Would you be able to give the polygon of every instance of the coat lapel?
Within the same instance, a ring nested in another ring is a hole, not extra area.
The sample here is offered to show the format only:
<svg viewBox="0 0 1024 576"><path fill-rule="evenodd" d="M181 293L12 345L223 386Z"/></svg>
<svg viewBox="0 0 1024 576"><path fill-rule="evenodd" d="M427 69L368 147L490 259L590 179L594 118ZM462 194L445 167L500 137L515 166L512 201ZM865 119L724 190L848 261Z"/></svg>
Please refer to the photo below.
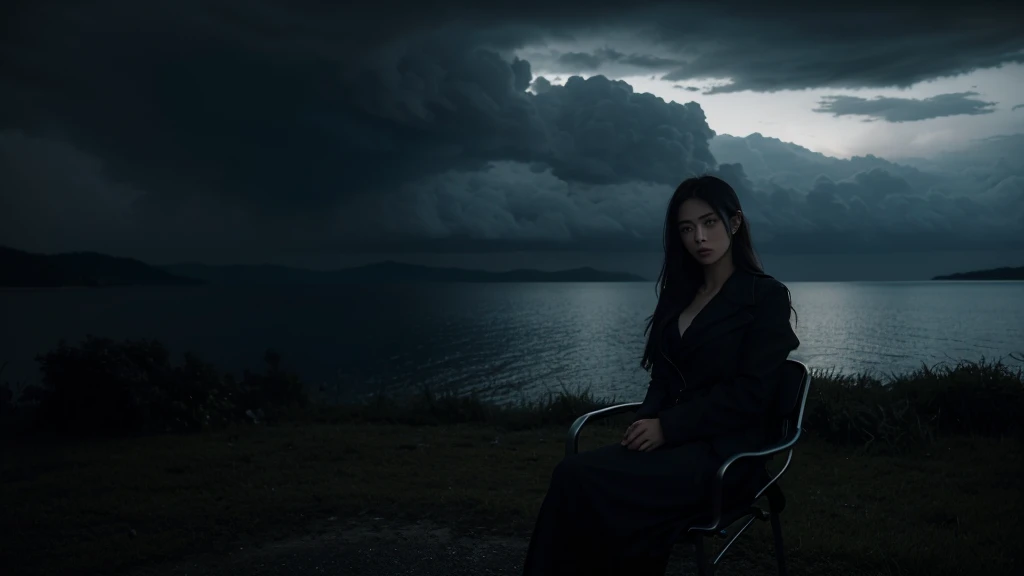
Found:
<svg viewBox="0 0 1024 576"><path fill-rule="evenodd" d="M753 316L749 309L753 304L753 285L756 278L748 272L736 270L717 293L694 319L690 326L683 335L681 353L683 357L690 355L699 345L739 329L753 321Z"/></svg>

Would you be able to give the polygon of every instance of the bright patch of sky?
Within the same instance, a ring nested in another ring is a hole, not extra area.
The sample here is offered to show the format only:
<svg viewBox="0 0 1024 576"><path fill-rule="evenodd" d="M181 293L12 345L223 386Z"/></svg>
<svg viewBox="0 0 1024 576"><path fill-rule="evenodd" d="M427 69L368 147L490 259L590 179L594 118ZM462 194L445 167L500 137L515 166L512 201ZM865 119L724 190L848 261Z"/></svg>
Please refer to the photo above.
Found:
<svg viewBox="0 0 1024 576"><path fill-rule="evenodd" d="M1001 134L1024 132L1024 107L1013 111L1014 106L1024 103L1024 65L1010 65L1000 68L976 71L970 74L921 83L908 89L820 89L766 93L743 92L708 95L680 88L690 86L703 89L726 81L672 82L661 80L660 75L622 76L618 78L627 82L638 92L648 92L669 101L699 103L716 133L743 136L756 132L800 145L827 155L842 158L871 154L893 160L912 157L929 157L939 152L959 149L973 140ZM975 99L996 103L993 113L944 117L917 121L896 123L850 115L836 117L829 113L815 112L824 97L842 95L871 99L878 97L926 99L940 94L976 92ZM534 69L534 76L544 76L554 84L563 84L567 75Z"/></svg>

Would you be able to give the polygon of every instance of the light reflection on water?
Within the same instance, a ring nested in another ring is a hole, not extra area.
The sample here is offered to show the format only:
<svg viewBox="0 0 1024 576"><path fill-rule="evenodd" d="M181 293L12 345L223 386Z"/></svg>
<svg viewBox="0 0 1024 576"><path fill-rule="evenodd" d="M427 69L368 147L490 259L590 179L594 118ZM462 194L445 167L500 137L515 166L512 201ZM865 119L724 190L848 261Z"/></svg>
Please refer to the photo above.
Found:
<svg viewBox="0 0 1024 576"><path fill-rule="evenodd" d="M176 353L191 350L222 368L239 373L243 367L259 369L263 350L270 346L282 353L285 364L312 383L323 384L340 399L384 389L395 393L427 386L435 390L477 391L494 400L534 399L564 389L588 388L598 396L632 400L641 396L648 376L639 367L645 321L655 302L652 284L591 283L587 284L469 284L402 286L132 288L95 290L0 291L0 362L10 361L4 380L27 382L38 378L33 357L54 347L62 337L73 343L89 333L113 338L146 337L161 339ZM907 283L790 283L799 319L797 330L803 344L793 356L816 368L834 368L845 373L872 371L884 375L945 361L991 359L1024 352L1024 283L911 282Z"/></svg>

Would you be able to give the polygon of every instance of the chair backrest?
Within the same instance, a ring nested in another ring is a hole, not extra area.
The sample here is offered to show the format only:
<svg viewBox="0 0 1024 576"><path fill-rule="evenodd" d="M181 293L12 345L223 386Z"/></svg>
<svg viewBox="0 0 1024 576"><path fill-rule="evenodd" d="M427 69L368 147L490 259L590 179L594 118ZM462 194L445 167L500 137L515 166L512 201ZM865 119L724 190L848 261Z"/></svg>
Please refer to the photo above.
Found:
<svg viewBox="0 0 1024 576"><path fill-rule="evenodd" d="M778 396L777 413L782 425L781 443L786 443L796 438L799 434L803 419L811 382L810 372L804 363L788 358L781 367L778 379Z"/></svg>

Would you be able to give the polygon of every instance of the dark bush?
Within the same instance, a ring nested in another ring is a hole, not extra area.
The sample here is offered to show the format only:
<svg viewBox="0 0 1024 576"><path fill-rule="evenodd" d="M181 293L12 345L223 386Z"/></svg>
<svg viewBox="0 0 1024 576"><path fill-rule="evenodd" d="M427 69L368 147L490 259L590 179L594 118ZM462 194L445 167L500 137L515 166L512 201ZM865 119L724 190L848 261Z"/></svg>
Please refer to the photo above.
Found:
<svg viewBox="0 0 1024 576"><path fill-rule="evenodd" d="M905 375L893 375L886 381L865 375L841 376L827 372L815 372L806 415L805 429L834 443L884 447L898 451L907 447L926 444L939 435L961 434L995 437L1014 437L1022 435L1021 419L1024 414L1024 379L1021 368L1011 368L1002 362L960 362L952 366L925 367Z"/></svg>
<svg viewBox="0 0 1024 576"><path fill-rule="evenodd" d="M0 431L5 431L10 428L15 411L14 399L14 395L13 391L8 384L2 383L0 386ZM0 374L1 376L4 368L0 365Z"/></svg>
<svg viewBox="0 0 1024 576"><path fill-rule="evenodd" d="M300 378L282 368L280 356L271 350L266 351L264 373L244 371L240 380L187 353L179 366L172 365L168 351L156 340L128 340L120 343L90 336L77 347L61 342L56 349L37 358L43 374L41 386L25 388L16 403L9 386L0 386L0 428L7 430L31 418L33 431L78 436L195 432L236 422L276 423L282 420L332 422L347 420L402 423L414 425L480 423L515 429L553 425L566 426L580 415L615 402L593 398L588 391L561 391L544 399L497 406L476 396L426 390L402 399L381 394L362 404L335 406L309 401ZM845 376L815 370L804 428L830 442L896 450L925 445L939 435L1021 436L1024 411L1024 380L1021 369L985 360L918 370L884 380L868 375ZM599 425L620 425L627 415Z"/></svg>
<svg viewBox="0 0 1024 576"><path fill-rule="evenodd" d="M297 377L281 369L279 356L271 350L266 355L267 371L262 374L246 371L240 381L229 375L221 374L214 366L187 352L181 365L172 365L168 351L159 341L145 339L120 342L89 336L77 347L61 341L56 349L37 357L42 374L41 386L26 388L18 402L34 412L33 425L35 431L63 436L119 436L175 432L194 432L235 422L255 419L256 414L273 413L305 403L305 395Z"/></svg>

